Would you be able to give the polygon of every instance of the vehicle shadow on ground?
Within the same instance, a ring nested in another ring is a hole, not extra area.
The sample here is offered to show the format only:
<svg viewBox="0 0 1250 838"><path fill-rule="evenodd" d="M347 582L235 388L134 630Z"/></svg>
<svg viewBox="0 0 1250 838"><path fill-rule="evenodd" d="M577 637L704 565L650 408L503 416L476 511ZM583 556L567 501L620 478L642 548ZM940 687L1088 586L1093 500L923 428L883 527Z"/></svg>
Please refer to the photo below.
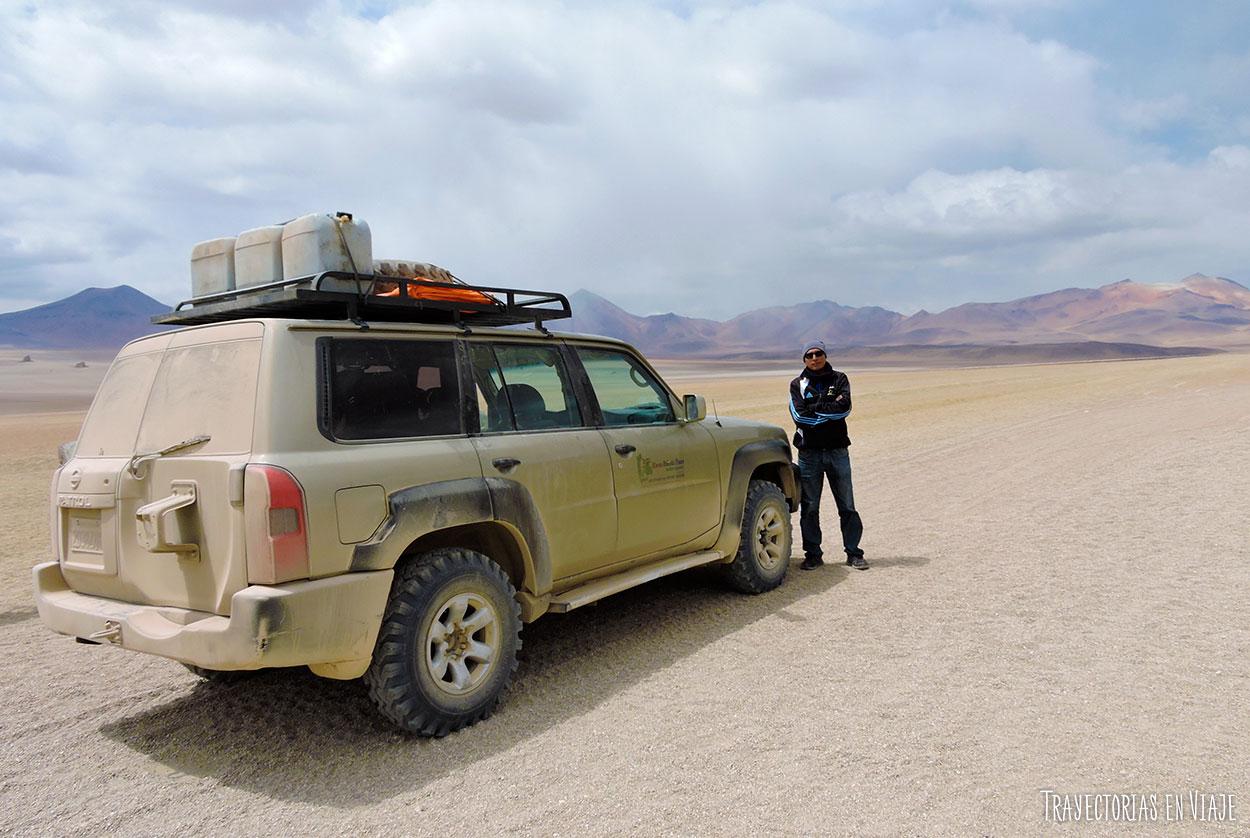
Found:
<svg viewBox="0 0 1250 838"><path fill-rule="evenodd" d="M5 626L22 622L35 618L38 614L37 609L33 607L22 607L11 610L0 611L0 626Z"/></svg>
<svg viewBox="0 0 1250 838"><path fill-rule="evenodd" d="M790 607L810 597L825 595L853 571L833 564L814 572L800 572L795 561L783 587L756 597L727 591L713 568L699 569L656 581L568 614L549 615L524 629L522 663L503 707L490 720L438 741L399 733L376 712L360 683L320 679L302 668L264 672L232 685L200 684L189 694L160 707L103 726L104 735L160 763L173 773L212 778L222 784L278 799L347 808L366 805L421 788L455 770L502 752L595 708L598 704L734 631L773 616L789 624L807 620ZM928 563L924 558L877 559L880 567L906 567Z"/></svg>

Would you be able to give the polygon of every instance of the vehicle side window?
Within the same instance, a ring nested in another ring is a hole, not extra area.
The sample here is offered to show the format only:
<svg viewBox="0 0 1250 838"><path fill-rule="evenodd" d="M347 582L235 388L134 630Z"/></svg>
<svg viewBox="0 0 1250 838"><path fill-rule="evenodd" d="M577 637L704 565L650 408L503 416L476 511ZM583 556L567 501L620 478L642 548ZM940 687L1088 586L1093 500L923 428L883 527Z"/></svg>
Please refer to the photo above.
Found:
<svg viewBox="0 0 1250 838"><path fill-rule="evenodd" d="M494 344L471 343L470 354L483 432L513 430L523 431L581 427L583 422L563 360L556 347L530 344Z"/></svg>
<svg viewBox="0 0 1250 838"><path fill-rule="evenodd" d="M628 354L618 351L586 347L576 348L602 410L605 426L672 423L676 421L675 413L668 393L648 370Z"/></svg>
<svg viewBox="0 0 1250 838"><path fill-rule="evenodd" d="M506 398L502 393L503 381L493 349L488 343L470 343L468 346L481 431L485 433L515 430L513 420Z"/></svg>
<svg viewBox="0 0 1250 838"><path fill-rule="evenodd" d="M453 342L449 341L342 339L330 341L329 363L330 367L330 427L335 438L351 440L450 435L461 434L460 395Z"/></svg>

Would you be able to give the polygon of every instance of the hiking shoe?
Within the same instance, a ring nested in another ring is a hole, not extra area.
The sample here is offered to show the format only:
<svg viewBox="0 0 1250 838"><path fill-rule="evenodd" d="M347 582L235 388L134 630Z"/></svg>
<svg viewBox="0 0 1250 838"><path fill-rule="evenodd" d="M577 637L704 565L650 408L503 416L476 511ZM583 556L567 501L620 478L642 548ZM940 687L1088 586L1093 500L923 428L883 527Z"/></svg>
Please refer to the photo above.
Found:
<svg viewBox="0 0 1250 838"><path fill-rule="evenodd" d="M808 570L817 568L823 566L824 563L822 559L818 557L808 557L801 563L800 568L804 570Z"/></svg>
<svg viewBox="0 0 1250 838"><path fill-rule="evenodd" d="M846 563L849 567L860 570L866 570L870 567L862 555L858 555L856 556L848 556Z"/></svg>

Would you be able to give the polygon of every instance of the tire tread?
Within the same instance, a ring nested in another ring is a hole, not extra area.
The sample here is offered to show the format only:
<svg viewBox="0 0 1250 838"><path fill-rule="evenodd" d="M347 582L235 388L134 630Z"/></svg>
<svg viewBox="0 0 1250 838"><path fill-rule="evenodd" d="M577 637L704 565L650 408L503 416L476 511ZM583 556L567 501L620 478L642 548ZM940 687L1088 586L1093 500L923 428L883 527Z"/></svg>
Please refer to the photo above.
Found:
<svg viewBox="0 0 1250 838"><path fill-rule="evenodd" d="M507 690L518 664L515 653L502 662L507 668L503 687L483 705L467 713L444 713L420 699L419 693L411 683L405 665L405 636L411 617L421 611L419 600L421 593L457 570L474 570L490 576L507 592L513 625L518 627L515 650L520 650L522 641L519 635L521 608L515 597L515 590L503 569L483 554L465 548L440 548L408 561L397 570L375 649L374 659L364 678L371 699L383 715L402 729L425 736L439 737L486 719L494 712Z"/></svg>
<svg viewBox="0 0 1250 838"><path fill-rule="evenodd" d="M751 594L760 594L777 587L785 579L785 571L776 581L763 576L752 552L751 531L759 505L769 498L779 500L784 508L786 503L782 490L773 482L762 480L751 480L748 486L745 500L738 552L733 562L724 565L724 576L730 587L742 593Z"/></svg>

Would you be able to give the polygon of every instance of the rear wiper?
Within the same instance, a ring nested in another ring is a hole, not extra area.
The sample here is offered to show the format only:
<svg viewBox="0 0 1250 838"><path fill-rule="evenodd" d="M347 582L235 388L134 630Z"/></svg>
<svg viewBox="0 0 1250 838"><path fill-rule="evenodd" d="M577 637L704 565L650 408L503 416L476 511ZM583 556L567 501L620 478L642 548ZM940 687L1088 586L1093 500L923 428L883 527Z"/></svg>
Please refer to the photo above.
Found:
<svg viewBox="0 0 1250 838"><path fill-rule="evenodd" d="M140 470L145 463L167 455L211 440L211 435L201 434L168 446L158 451L134 455L128 463L127 470L134 479L143 479Z"/></svg>

